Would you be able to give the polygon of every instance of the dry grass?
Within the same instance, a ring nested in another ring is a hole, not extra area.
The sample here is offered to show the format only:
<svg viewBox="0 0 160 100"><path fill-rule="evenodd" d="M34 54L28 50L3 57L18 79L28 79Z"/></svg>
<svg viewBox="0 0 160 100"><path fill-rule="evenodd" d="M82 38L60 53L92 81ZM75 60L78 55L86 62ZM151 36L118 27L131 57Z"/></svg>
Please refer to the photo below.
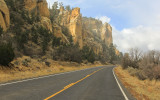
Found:
<svg viewBox="0 0 160 100"><path fill-rule="evenodd" d="M154 81L147 80L143 80L145 81L140 80L136 77L132 76L129 74L127 69L125 70L121 69L123 68L119 66L120 67L116 67L115 70L115 72L116 74L123 84L131 93L137 100L160 100L160 81L157 81L153 80Z"/></svg>
<svg viewBox="0 0 160 100"><path fill-rule="evenodd" d="M79 70L83 69L88 68L99 66L103 66L101 64L97 64L99 63L92 65L94 64L82 64L67 62L54 61L50 59L47 59L47 62L50 62L50 66L48 66L44 63L46 62L39 62L39 60L37 59L32 59L28 57L24 56L23 58L19 58L12 62L13 63L17 62L18 60L19 64L13 68L9 69L11 68L6 68L1 66L0 69L0 83L16 80L18 80L30 78L42 76L47 75L59 73L71 71ZM26 59L30 59L29 63L28 61L28 65L27 67L22 64L21 62L22 62Z"/></svg>

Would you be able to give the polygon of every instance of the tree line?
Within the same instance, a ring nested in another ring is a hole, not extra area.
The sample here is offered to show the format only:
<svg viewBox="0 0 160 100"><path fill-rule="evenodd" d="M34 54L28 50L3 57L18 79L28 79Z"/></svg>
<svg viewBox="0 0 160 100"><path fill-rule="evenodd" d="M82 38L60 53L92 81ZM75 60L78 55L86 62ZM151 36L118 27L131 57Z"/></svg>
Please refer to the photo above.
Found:
<svg viewBox="0 0 160 100"><path fill-rule="evenodd" d="M160 72L159 74L160 70L160 51L153 50L145 52L144 52L137 48L132 49L130 49L129 53L125 53L122 59L122 66L124 69L128 69L131 75L136 76L140 79L143 80L148 79L153 80L151 79L160 80Z"/></svg>

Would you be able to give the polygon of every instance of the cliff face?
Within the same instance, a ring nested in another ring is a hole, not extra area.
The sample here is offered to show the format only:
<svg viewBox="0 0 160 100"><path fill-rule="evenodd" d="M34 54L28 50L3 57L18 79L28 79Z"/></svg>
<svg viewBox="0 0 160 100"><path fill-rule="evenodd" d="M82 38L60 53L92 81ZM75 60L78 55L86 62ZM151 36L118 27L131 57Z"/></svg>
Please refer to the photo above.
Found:
<svg viewBox="0 0 160 100"><path fill-rule="evenodd" d="M113 42L112 39L112 27L107 23L103 24L102 21L92 18L88 18L84 17L82 23L83 21L83 29L84 31L83 38L85 42L85 45L90 45L91 48L93 44L94 47L93 48L94 50L97 54L101 52L102 52L103 48L102 50L102 46L101 43L104 42L106 42L104 43L108 46ZM89 36L85 35L87 34L91 34ZM87 31L87 33L84 32Z"/></svg>
<svg viewBox="0 0 160 100"><path fill-rule="evenodd" d="M48 9L46 0L40 0L37 2L30 0L26 0L25 6L30 12L34 12L33 11L41 16L41 22L43 25L44 26L51 31L52 31L52 25L53 27L53 32L55 35L56 36L62 38L62 41L68 43L68 40L62 31L62 26L66 27L69 31L69 34L72 35L73 40L74 44L78 43L81 49L82 49L84 45L86 45L92 48L96 54L97 54L103 51L101 43L104 41L106 45L108 45L109 46L112 42L112 30L111 26L107 23L104 24L99 20L93 18L89 18L83 17L82 16L80 12L80 8L74 8L73 10L69 11L64 9L64 7L60 7L58 16L57 17L54 21L55 22L53 26L49 18L49 11Z"/></svg>
<svg viewBox="0 0 160 100"><path fill-rule="evenodd" d="M112 42L112 27L107 23L103 24L102 21L92 18L82 17L81 13L80 12L80 8L74 8L73 10L69 11L65 10L64 7L61 7L59 10L59 15L55 22L59 23L62 26L66 26L69 30L71 35L73 36L73 40L75 44L78 43L79 43L80 47L81 48L86 45L92 48L96 54L97 54L103 51L102 46L102 44L103 40L108 47Z"/></svg>
<svg viewBox="0 0 160 100"><path fill-rule="evenodd" d="M69 11L65 10L62 6L60 9L58 20L57 18L57 23L58 23L62 26L63 26L67 27L70 33L70 36L71 34L73 38L73 42L76 43L74 44L79 43L80 48L84 47L83 46L83 40L82 35L83 37L82 32L82 15L80 13L80 8L75 8L71 11Z"/></svg>
<svg viewBox="0 0 160 100"><path fill-rule="evenodd" d="M6 31L10 24L10 19L9 10L5 2L3 1L5 0L0 0L0 26L4 29L2 30Z"/></svg>
<svg viewBox="0 0 160 100"><path fill-rule="evenodd" d="M46 0L24 0L24 6L27 11L31 14L33 13L34 14L40 16L40 24L42 25L53 33L56 37L60 37L64 43L69 43L69 41L63 29L63 27L67 28L69 32L68 33L72 36L74 44L78 43L81 49L86 45L93 49L96 54L103 52L103 48L102 44L104 41L106 45L109 46L112 42L112 27L107 23L103 24L102 21L92 18L82 17L82 16L80 12L80 8L75 8L72 10L65 10L64 7L59 7L61 8L57 10L58 12L58 14L54 20L51 20L54 22L51 22L50 16L50 12L48 8L48 4L47 4ZM0 0L0 25L6 30L9 25L9 12L7 7L4 1L2 0Z"/></svg>
<svg viewBox="0 0 160 100"><path fill-rule="evenodd" d="M71 33L71 34L73 37L74 43L77 43L78 42L81 49L83 47L83 43L82 40L83 42L82 37L82 15L80 13L80 8L75 8L74 10L73 8L70 18L69 29Z"/></svg>
<svg viewBox="0 0 160 100"><path fill-rule="evenodd" d="M106 43L104 44L111 45L109 44L113 43L112 34L112 27L107 23L105 23L102 28L101 39L102 37L102 40Z"/></svg>
<svg viewBox="0 0 160 100"><path fill-rule="evenodd" d="M47 2L45 1L47 0L24 0L24 4L26 9L30 12L37 14L35 15L39 14L41 16L49 18L50 16L50 15Z"/></svg>
<svg viewBox="0 0 160 100"><path fill-rule="evenodd" d="M52 25L50 19L50 13L48 7L48 2L47 4L46 0L24 0L24 2L26 10L27 10L31 13L35 13L33 14L41 16L41 24L46 28L52 32Z"/></svg>

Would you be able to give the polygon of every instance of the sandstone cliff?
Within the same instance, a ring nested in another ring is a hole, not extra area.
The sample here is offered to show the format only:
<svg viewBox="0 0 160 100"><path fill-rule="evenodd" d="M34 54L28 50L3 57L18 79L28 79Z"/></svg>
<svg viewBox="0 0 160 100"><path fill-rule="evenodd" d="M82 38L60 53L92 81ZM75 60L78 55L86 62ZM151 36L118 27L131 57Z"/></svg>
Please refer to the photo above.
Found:
<svg viewBox="0 0 160 100"><path fill-rule="evenodd" d="M73 8L70 18L69 29L71 33L71 34L73 37L74 42L77 43L78 42L81 49L83 47L83 43L82 40L83 42L82 37L82 15L80 13L80 8L75 8L74 10Z"/></svg>
<svg viewBox="0 0 160 100"><path fill-rule="evenodd" d="M2 30L6 31L10 24L10 19L9 10L5 2L3 1L5 0L0 0L0 26L4 29Z"/></svg>
<svg viewBox="0 0 160 100"><path fill-rule="evenodd" d="M114 50L117 55L119 55L119 50L115 49L113 45L109 45L113 43L112 36L112 27L107 23L103 24L102 21L92 18L83 17L80 11L80 8L74 8L71 10L70 6L63 7L63 5L56 2L55 3L52 8L48 8L48 4L47 4L46 0L5 0L7 4L2 0L0 0L0 24L5 31L10 25L10 29L3 34L4 40L0 39L4 42L11 40L13 40L13 44L14 50L16 57L19 57L24 55L36 57L40 57L45 56L45 57L55 59L53 60L72 61L78 62L80 63L84 61L88 61L93 63L95 60L99 61L99 60L103 62L110 61L112 55L109 51ZM11 24L9 18L11 15Z"/></svg>
<svg viewBox="0 0 160 100"><path fill-rule="evenodd" d="M60 37L61 38L63 42L68 44L69 42L68 38L63 30L63 27L66 27L68 30L70 35L72 36L74 44L76 44L78 43L81 49L86 45L93 49L96 54L98 54L102 52L103 50L102 43L105 42L105 45L109 46L113 41L112 40L112 27L107 23L103 24L102 21L92 18L82 17L82 15L80 12L80 8L75 8L71 10L66 10L62 5L59 10L57 8L58 14L54 20L54 21L51 22L50 15L51 12L49 11L47 2L45 1L47 0L24 0L24 6L27 11L29 11L30 14L34 13L35 15L40 16L40 24L42 25L53 33L56 37ZM9 25L9 19L8 21L9 15L9 10L8 12L5 10L8 10L3 0L0 0L2 2L3 2L4 7L0 5L1 12L0 14L0 18L3 19L0 24L5 30Z"/></svg>
<svg viewBox="0 0 160 100"><path fill-rule="evenodd" d="M59 16L60 17L58 17L56 22L60 24L62 26L63 26L67 27L70 33L70 35L72 35L74 43L77 44L75 43L79 43L80 48L84 47L83 46L82 27L82 16L80 12L80 8L75 8L71 11L68 11L63 8L65 7L61 7L60 9Z"/></svg>
<svg viewBox="0 0 160 100"><path fill-rule="evenodd" d="M57 20L56 18L56 23L58 23L62 26L64 26L68 28L73 38L74 44L79 43L80 47L81 48L86 45L92 48L96 54L97 54L103 51L102 46L102 44L103 40L108 47L112 42L112 27L107 23L103 24L102 21L92 18L82 17L82 16L80 12L80 8L74 8L73 10L69 11L65 10L64 7L61 7L59 10L59 14Z"/></svg>
<svg viewBox="0 0 160 100"><path fill-rule="evenodd" d="M112 27L107 23L105 23L102 28L102 30L101 37L104 42L108 45L111 45L109 44L113 43L112 36Z"/></svg>
<svg viewBox="0 0 160 100"><path fill-rule="evenodd" d="M112 39L112 27L107 23L103 24L102 21L98 20L94 18L91 18L83 17L83 30L85 30L83 34L83 38L85 42L84 42L85 44L83 45L90 45L92 47L91 45L95 45L94 46L93 48L96 53L97 54L102 52L103 51L102 46L102 42L106 42L104 43L108 46L113 42ZM90 34L88 37L87 34ZM85 32L86 31L88 32Z"/></svg>
<svg viewBox="0 0 160 100"><path fill-rule="evenodd" d="M35 13L36 15L40 14L38 15L49 18L50 16L50 15L48 7L48 2L47 4L46 0L24 0L24 4L26 9L30 12Z"/></svg>
<svg viewBox="0 0 160 100"><path fill-rule="evenodd" d="M27 10L31 13L35 13L33 14L38 15L41 17L41 24L45 27L52 32L52 26L50 18L50 13L48 7L48 2L47 4L46 0L24 0L24 4L26 9Z"/></svg>

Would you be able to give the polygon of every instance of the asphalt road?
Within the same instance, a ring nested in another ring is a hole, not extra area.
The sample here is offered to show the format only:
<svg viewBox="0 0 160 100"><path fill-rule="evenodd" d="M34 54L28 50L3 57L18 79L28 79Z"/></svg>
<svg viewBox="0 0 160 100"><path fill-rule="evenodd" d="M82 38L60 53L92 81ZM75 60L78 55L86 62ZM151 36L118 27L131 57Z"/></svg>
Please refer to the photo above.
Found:
<svg viewBox="0 0 160 100"><path fill-rule="evenodd" d="M60 74L58 74L42 78L25 81L20 82L11 84L0 84L0 100L125 100L124 96L121 91L114 77L112 70L115 67L110 66L106 67L100 67L94 68L78 71ZM129 100L134 100L124 87L122 85L124 92Z"/></svg>

